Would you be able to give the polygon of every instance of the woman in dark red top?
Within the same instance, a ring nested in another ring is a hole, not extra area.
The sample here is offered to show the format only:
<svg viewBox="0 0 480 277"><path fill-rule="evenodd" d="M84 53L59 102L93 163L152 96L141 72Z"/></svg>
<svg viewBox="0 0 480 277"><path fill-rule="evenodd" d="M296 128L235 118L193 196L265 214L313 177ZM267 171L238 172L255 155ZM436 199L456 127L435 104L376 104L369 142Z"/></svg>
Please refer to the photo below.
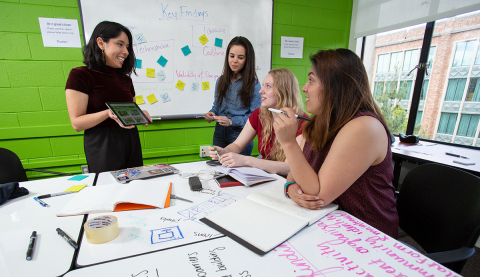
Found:
<svg viewBox="0 0 480 277"><path fill-rule="evenodd" d="M236 140L224 148L218 146L210 147L210 156L214 159L218 159L217 154L213 151L214 147L221 156L220 161L223 164L228 164L228 167L245 166L249 166L259 168L272 173L277 173L285 176L289 171L288 164L285 163L285 155L279 143L275 137L275 133L272 128L273 120L279 114L270 112L267 108L272 108L279 109L283 107L297 107L295 112L299 115L308 116L303 112L302 105L302 99L300 94L298 82L294 74L287 69L281 68L271 70L265 78L262 87L259 92L261 96L261 106L255 110L249 117L242 131ZM258 148L263 159L258 159L254 157L239 154L257 134L258 138ZM301 134L304 121L300 121L297 128L297 136Z"/></svg>
<svg viewBox="0 0 480 277"><path fill-rule="evenodd" d="M362 62L355 53L347 49L337 49L335 50L321 50L311 57L313 65L308 75L308 81L302 89L306 97L306 111L313 114L312 121L305 126L303 134L304 140L299 145L295 139L297 124L291 109L283 109L289 116L281 114L275 120L274 129L287 157L291 170L287 178L287 194L298 204L313 210L332 202L339 204L340 208L396 239L398 231L398 217L394 195L392 159L389 131L383 117L370 92L367 75Z"/></svg>
<svg viewBox="0 0 480 277"><path fill-rule="evenodd" d="M134 102L135 91L130 76L134 72L135 56L131 44L132 36L129 30L120 24L113 22L103 21L96 26L88 43L84 48L84 62L87 66L71 69L66 85L66 98L69 115L73 128L77 131L84 131L84 148L87 161L90 172L96 173L121 169L143 165L141 148L138 131L135 126L122 127L116 116L106 106L105 102ZM147 116L151 122L148 112L144 111Z"/></svg>

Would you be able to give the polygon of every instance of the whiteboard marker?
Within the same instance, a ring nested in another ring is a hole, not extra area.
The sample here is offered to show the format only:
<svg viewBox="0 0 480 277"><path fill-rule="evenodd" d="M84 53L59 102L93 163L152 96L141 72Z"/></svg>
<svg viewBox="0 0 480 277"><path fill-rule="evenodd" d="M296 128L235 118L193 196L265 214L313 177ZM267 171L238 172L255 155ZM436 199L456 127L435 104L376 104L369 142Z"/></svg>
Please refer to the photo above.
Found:
<svg viewBox="0 0 480 277"><path fill-rule="evenodd" d="M269 111L277 113L282 113L286 115L287 115L287 113L283 111L271 108L268 108ZM295 117L302 120L309 121L312 119L306 117L300 116L296 114L295 113Z"/></svg>

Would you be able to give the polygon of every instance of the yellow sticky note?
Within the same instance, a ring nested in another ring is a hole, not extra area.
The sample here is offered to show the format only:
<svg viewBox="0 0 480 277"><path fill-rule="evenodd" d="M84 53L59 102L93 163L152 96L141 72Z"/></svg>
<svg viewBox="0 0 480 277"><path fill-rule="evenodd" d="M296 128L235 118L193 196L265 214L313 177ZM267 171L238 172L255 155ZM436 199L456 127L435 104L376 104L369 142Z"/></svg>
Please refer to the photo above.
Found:
<svg viewBox="0 0 480 277"><path fill-rule="evenodd" d="M209 41L205 34L203 34L203 35L199 37L199 39L202 44L203 45L204 45Z"/></svg>
<svg viewBox="0 0 480 277"><path fill-rule="evenodd" d="M152 104L158 101L155 96L156 95L152 94L146 97L150 105L151 104Z"/></svg>
<svg viewBox="0 0 480 277"><path fill-rule="evenodd" d="M202 89L204 90L208 90L209 88L209 82L202 82Z"/></svg>
<svg viewBox="0 0 480 277"><path fill-rule="evenodd" d="M88 185L84 184L82 185L76 185L72 186L66 190L65 191L65 192L70 191L74 192L78 192L87 186Z"/></svg>
<svg viewBox="0 0 480 277"><path fill-rule="evenodd" d="M137 95L136 97L135 95L136 104L143 104L145 103L142 95Z"/></svg>
<svg viewBox="0 0 480 277"><path fill-rule="evenodd" d="M146 76L148 77L155 78L155 69L149 68L147 68L146 71Z"/></svg>
<svg viewBox="0 0 480 277"><path fill-rule="evenodd" d="M175 87L181 90L183 90L185 86L185 83L180 80L178 80L177 85L176 83Z"/></svg>

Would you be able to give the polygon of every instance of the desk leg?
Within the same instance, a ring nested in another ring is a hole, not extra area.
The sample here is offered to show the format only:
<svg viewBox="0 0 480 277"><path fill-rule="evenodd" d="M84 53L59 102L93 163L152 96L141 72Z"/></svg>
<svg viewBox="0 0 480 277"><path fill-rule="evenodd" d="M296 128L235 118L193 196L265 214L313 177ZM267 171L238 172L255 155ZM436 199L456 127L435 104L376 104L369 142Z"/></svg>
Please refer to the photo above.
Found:
<svg viewBox="0 0 480 277"><path fill-rule="evenodd" d="M400 175L403 159L401 158L396 158L394 157L393 159L395 164L394 165L394 174L393 185L396 191L398 191L398 187Z"/></svg>

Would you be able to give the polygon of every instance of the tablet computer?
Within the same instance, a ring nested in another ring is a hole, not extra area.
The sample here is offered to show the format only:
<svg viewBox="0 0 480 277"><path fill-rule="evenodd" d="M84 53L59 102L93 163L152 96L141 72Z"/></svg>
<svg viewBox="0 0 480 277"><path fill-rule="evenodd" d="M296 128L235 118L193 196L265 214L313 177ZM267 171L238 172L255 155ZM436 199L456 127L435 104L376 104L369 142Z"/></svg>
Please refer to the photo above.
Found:
<svg viewBox="0 0 480 277"><path fill-rule="evenodd" d="M112 111L112 113L116 115L123 126L139 125L146 124L150 123L148 119L142 111L135 102L107 102L106 104L108 108Z"/></svg>

